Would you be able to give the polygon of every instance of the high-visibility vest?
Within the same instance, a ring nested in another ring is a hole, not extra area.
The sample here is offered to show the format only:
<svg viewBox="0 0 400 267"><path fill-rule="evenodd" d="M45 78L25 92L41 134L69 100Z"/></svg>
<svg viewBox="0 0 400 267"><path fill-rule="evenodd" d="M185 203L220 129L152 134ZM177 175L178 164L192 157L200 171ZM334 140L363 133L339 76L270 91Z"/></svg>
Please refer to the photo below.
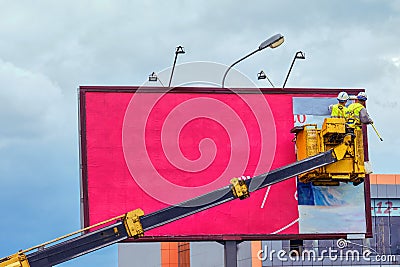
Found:
<svg viewBox="0 0 400 267"><path fill-rule="evenodd" d="M331 117L340 118L346 118L347 116L347 108L339 103L332 106Z"/></svg>
<svg viewBox="0 0 400 267"><path fill-rule="evenodd" d="M356 126L356 125L359 126L361 125L360 116L360 111L364 108L365 108L362 104L358 103L351 103L347 108L347 124L351 126L351 125Z"/></svg>

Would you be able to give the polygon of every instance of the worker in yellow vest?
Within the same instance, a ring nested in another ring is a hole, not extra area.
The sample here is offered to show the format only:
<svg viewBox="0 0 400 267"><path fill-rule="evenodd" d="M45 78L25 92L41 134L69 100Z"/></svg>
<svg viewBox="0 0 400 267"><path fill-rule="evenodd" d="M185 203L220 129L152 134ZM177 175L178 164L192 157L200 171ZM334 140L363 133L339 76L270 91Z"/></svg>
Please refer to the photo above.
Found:
<svg viewBox="0 0 400 267"><path fill-rule="evenodd" d="M331 117L338 118L346 118L347 114L347 112L346 103L349 98L348 94L345 92L340 92L337 97L338 103L332 106L331 109Z"/></svg>
<svg viewBox="0 0 400 267"><path fill-rule="evenodd" d="M360 128L362 124L372 124L373 122L368 113L366 108L365 107L365 103L367 99L367 96L365 92L360 92L357 96L355 103L352 104L348 106L347 111L347 124L352 127L355 127Z"/></svg>

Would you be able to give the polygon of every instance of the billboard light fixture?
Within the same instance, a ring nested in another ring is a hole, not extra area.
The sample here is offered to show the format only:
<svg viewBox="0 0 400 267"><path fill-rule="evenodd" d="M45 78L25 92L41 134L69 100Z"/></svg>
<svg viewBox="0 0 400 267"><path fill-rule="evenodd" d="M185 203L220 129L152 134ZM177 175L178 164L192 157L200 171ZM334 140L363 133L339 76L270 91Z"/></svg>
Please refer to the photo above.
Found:
<svg viewBox="0 0 400 267"><path fill-rule="evenodd" d="M148 80L151 82L155 82L159 79L158 78L155 72L152 72L149 76Z"/></svg>
<svg viewBox="0 0 400 267"><path fill-rule="evenodd" d="M303 51L297 51L293 59L290 67L286 77L283 85L282 88L286 88L285 87L286 84L292 69L294 64L297 58L298 59L305 59L305 53L301 52Z"/></svg>
<svg viewBox="0 0 400 267"><path fill-rule="evenodd" d="M267 79L270 84L274 89L275 87L271 81L262 69L257 75L258 80L260 80Z"/></svg>
<svg viewBox="0 0 400 267"><path fill-rule="evenodd" d="M171 86L172 78L173 76L176 63L178 55L179 54L185 54L184 47L180 46L177 46L175 52L175 56L173 66L172 68L170 77L168 87L169 89Z"/></svg>
<svg viewBox="0 0 400 267"><path fill-rule="evenodd" d="M163 88L164 87L165 87L161 80L160 79L155 72L152 72L149 76L148 81L151 82L155 82L159 81Z"/></svg>
<svg viewBox="0 0 400 267"><path fill-rule="evenodd" d="M176 54L185 54L184 47L180 46L176 47L175 55Z"/></svg>

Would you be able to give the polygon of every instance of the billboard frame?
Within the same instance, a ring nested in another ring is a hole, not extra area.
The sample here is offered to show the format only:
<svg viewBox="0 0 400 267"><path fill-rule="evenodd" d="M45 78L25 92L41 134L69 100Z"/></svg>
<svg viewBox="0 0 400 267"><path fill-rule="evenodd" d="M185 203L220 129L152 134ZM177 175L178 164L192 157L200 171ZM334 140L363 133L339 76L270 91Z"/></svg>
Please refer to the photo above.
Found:
<svg viewBox="0 0 400 267"><path fill-rule="evenodd" d="M87 158L86 127L86 93L98 92L103 93L135 93L140 89L140 93L156 93L160 92L165 93L166 87L118 86L89 86L87 85L78 87L78 101L79 105L78 109L79 141L80 186L80 195L81 223L82 227L90 227L89 214ZM144 237L137 239L129 239L123 242L152 242L175 241L222 241L231 240L235 241L258 240L290 240L295 239L308 240L348 238L347 233L329 234L325 234L256 234L252 235L248 234L218 235L180 236L168 236ZM344 90L350 94L357 94L366 90L359 88L346 89L342 88L237 88L232 89L215 87L175 87L168 90L168 93L226 94L260 94L289 94L300 95L309 94L317 96L320 95L333 94L335 95ZM367 173L364 183L365 220L366 226L365 238L369 238L373 237L372 230L371 204L370 197L370 183L369 176ZM365 125L363 126L364 148L364 156L365 162L369 160L367 131Z"/></svg>

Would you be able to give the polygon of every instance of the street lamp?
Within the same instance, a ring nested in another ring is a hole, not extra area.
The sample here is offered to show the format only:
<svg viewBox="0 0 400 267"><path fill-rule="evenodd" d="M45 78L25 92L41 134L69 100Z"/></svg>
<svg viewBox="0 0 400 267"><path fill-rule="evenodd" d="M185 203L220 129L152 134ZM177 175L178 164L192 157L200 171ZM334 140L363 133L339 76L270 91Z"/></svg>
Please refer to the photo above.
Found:
<svg viewBox="0 0 400 267"><path fill-rule="evenodd" d="M176 46L175 56L173 65L169 81L168 88L170 88L173 75L177 59L179 53L180 54L184 54L185 52L183 47L182 46L178 46L177 48Z"/></svg>
<svg viewBox="0 0 400 267"><path fill-rule="evenodd" d="M148 77L149 82L155 82L159 81L162 86L165 87L161 80L160 79L156 74L157 73L153 72L149 75L149 79Z"/></svg>
<svg viewBox="0 0 400 267"><path fill-rule="evenodd" d="M281 45L284 41L284 36L280 34L277 34L269 38L260 44L258 48L252 52L240 59L233 63L226 71L223 77L222 82L222 88L224 88L225 79L227 75L227 74L232 67L243 60L260 51L268 47L273 48L275 48Z"/></svg>
<svg viewBox="0 0 400 267"><path fill-rule="evenodd" d="M267 79L269 83L270 83L273 88L275 87L270 80L263 70L261 70L257 75L258 80Z"/></svg>
<svg viewBox="0 0 400 267"><path fill-rule="evenodd" d="M284 83L282 88L285 88L285 86L291 71L293 66L296 59L305 59L305 54L301 51L297 51L299 52L296 52L295 56L292 62L289 70Z"/></svg>

